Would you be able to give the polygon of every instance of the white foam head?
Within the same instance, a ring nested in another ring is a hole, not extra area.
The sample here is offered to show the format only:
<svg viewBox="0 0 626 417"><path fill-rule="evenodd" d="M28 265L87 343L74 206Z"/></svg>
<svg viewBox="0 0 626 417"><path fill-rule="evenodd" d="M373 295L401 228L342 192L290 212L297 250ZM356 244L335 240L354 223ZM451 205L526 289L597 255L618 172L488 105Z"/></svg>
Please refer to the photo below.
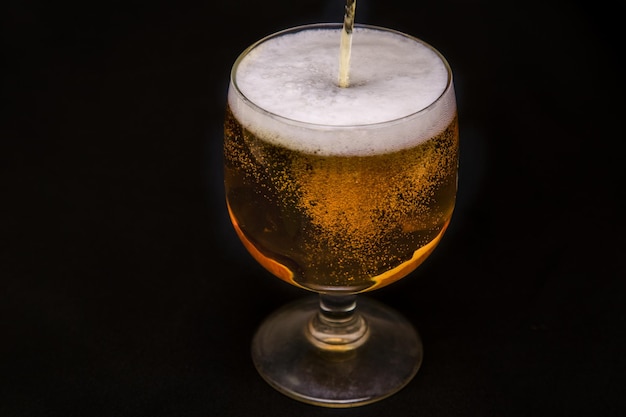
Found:
<svg viewBox="0 0 626 417"><path fill-rule="evenodd" d="M228 96L229 106L238 120L249 130L273 143L305 152L329 155L367 155L389 152L417 145L445 128L456 114L456 107L451 72L444 58L430 46L412 37L392 30L371 26L357 25L353 33L348 88L341 88L338 84L341 24L320 24L306 30L288 30L278 36L269 36L247 49L234 64Z"/></svg>

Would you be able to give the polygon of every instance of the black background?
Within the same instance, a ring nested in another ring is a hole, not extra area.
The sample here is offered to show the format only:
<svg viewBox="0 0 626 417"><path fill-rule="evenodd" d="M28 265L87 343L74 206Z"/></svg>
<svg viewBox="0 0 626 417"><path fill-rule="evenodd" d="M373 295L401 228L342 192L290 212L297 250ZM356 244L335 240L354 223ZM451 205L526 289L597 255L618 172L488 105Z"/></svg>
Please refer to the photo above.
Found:
<svg viewBox="0 0 626 417"><path fill-rule="evenodd" d="M332 410L301 404L271 389L257 374L248 355L253 330L272 310L307 294L269 275L240 247L226 215L221 174L221 134L229 69L239 52L260 37L295 24L342 20L344 4L340 0L179 2L93 1L78 3L11 0L0 6L2 33L2 101L0 141L0 417L79 416L553 416L626 416L626 343L623 127L624 68L620 64L624 49L617 37L625 10L622 3L460 1L400 2L358 0L356 22L392 27L419 37L437 47L449 60L455 76L462 142L459 199L453 223L436 252L412 276L370 295L404 313L422 333L426 358L416 378L402 391L380 403L354 409Z"/></svg>

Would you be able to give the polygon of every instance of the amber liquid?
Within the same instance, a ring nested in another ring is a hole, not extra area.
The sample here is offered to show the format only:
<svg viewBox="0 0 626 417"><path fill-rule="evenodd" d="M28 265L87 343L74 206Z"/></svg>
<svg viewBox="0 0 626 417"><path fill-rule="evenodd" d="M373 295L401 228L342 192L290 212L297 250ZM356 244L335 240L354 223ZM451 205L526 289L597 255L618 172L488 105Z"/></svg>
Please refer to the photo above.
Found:
<svg viewBox="0 0 626 417"><path fill-rule="evenodd" d="M407 275L423 262L436 246L448 226L454 209L457 183L458 143L458 127L456 118L440 133L414 147L395 152L369 156L323 156L304 153L272 144L244 129L228 108L226 117L224 146L226 195L230 217L239 236L247 249L261 265L286 282L318 292L335 291L358 293L387 285Z"/></svg>

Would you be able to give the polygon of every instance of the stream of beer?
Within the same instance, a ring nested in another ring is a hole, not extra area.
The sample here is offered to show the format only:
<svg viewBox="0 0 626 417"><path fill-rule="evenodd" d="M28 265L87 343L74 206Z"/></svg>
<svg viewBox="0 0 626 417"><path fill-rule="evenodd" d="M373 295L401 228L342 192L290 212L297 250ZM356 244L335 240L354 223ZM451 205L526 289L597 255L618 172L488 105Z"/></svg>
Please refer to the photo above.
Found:
<svg viewBox="0 0 626 417"><path fill-rule="evenodd" d="M340 53L339 74L339 78L338 82L340 87L345 88L349 86L349 71L351 51L352 41L352 36L354 25L354 21L356 4L356 0L347 0L346 2L344 20L341 34Z"/></svg>

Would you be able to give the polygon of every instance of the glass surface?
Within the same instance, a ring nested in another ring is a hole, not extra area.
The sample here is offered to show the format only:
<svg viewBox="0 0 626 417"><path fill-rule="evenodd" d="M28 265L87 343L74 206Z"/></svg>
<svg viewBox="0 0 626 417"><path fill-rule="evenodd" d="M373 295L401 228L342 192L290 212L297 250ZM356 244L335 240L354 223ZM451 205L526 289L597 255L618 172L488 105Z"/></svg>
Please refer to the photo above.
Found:
<svg viewBox="0 0 626 417"><path fill-rule="evenodd" d="M408 275L430 255L444 234L453 213L457 185L458 151L458 127L452 75L447 62L434 48L413 37L390 29L356 24L353 35L350 85L339 87L336 80L341 24L316 24L287 29L256 42L242 53L232 68L224 133L225 190L230 218L241 241L255 259L278 278L318 295L297 301L276 311L262 323L252 341L252 359L259 373L272 387L299 401L329 407L348 407L366 404L388 397L406 385L420 368L423 354L420 338L413 326L397 311L360 294L388 285Z"/></svg>

